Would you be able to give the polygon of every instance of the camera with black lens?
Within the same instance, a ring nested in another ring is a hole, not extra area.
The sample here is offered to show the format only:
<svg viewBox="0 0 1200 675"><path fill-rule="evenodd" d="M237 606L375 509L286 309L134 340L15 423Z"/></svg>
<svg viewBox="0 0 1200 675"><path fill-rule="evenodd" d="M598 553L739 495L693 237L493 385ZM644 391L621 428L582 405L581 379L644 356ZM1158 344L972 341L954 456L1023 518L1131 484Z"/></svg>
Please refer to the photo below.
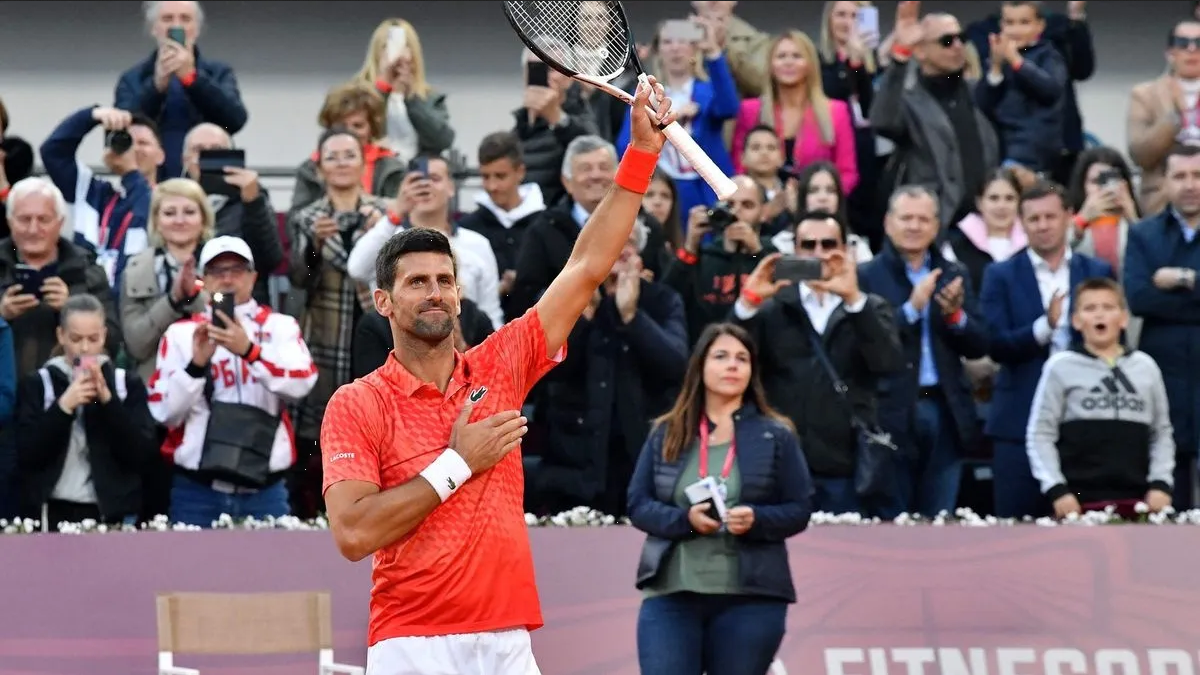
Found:
<svg viewBox="0 0 1200 675"><path fill-rule="evenodd" d="M126 129L109 131L105 137L105 146L116 155L122 155L129 151L133 145L133 139L130 133Z"/></svg>
<svg viewBox="0 0 1200 675"><path fill-rule="evenodd" d="M732 211L728 202L724 201L720 201L707 211L708 225L711 231L715 233L719 233L737 221L737 217Z"/></svg>

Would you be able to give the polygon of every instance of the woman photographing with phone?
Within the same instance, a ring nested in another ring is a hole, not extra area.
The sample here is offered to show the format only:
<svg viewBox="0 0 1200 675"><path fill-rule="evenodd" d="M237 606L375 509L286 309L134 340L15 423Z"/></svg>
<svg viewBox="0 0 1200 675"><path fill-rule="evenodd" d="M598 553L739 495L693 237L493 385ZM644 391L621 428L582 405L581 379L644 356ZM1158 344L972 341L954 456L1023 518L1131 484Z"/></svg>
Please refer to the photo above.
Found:
<svg viewBox="0 0 1200 675"><path fill-rule="evenodd" d="M784 542L807 527L811 512L812 482L792 424L768 405L759 378L756 348L747 332L733 324L711 324L700 336L673 409L658 419L641 452L628 491L628 512L633 525L648 534L638 567L636 586L644 592L637 628L639 663L642 675L762 675L770 666L784 636L787 605L796 601Z"/></svg>

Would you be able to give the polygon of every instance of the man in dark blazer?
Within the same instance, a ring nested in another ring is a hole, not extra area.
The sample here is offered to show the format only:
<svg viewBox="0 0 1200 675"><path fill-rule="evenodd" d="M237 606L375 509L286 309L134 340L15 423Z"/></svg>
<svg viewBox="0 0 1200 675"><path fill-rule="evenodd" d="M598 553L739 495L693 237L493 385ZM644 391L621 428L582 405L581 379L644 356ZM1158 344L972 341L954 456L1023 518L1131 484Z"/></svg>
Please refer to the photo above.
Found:
<svg viewBox="0 0 1200 675"><path fill-rule="evenodd" d="M1165 210L1130 227L1124 261L1123 280L1130 312L1144 320L1138 348L1149 355L1159 364L1167 391L1177 455L1176 461L1173 506L1180 510L1194 508L1195 502L1197 449L1200 445L1200 356L1193 345L1200 344L1200 293L1195 282L1200 265L1200 239L1196 235L1200 219L1200 148L1181 145L1171 150L1167 157L1164 184L1169 203Z"/></svg>
<svg viewBox="0 0 1200 675"><path fill-rule="evenodd" d="M1079 339L1070 325L1070 298L1072 290L1086 278L1115 276L1109 263L1071 251L1066 238L1070 215L1064 190L1056 184L1040 181L1021 193L1020 218L1030 245L1003 262L991 265L985 272L981 296L983 314L990 331L990 356L1000 367L984 432L993 440L994 507L996 516L1012 518L1047 515L1049 506L1031 472L1025 441L1034 393L1045 362L1051 353L1063 350Z"/></svg>
<svg viewBox="0 0 1200 675"><path fill-rule="evenodd" d="M965 266L944 259L933 244L939 233L938 196L920 185L898 188L889 200L885 224L886 240L879 255L859 269L861 289L880 296L896 308L896 317L907 368L881 381L879 389L879 423L901 450L893 512L885 509L882 515L893 517L907 511L930 516L955 511L965 450L978 439L978 422L972 397L963 373L962 358L977 359L987 355L988 337Z"/></svg>
<svg viewBox="0 0 1200 675"><path fill-rule="evenodd" d="M800 433L802 447L814 480L813 510L839 514L855 512L883 515L878 498L863 501L857 493L854 479L857 457L857 436L851 421L853 416L871 426L877 425L877 390L882 380L904 368L904 356L892 307L884 298L860 289L854 256L847 251L847 224L838 216L824 212L808 212L800 216L793 232L796 249L802 255L821 258L824 269L824 279L798 282L775 277L779 253L767 255L743 282L740 296L733 306L732 319L747 328L759 346L762 383L770 403L791 420ZM812 337L814 330L838 377L847 388L843 402L814 349Z"/></svg>

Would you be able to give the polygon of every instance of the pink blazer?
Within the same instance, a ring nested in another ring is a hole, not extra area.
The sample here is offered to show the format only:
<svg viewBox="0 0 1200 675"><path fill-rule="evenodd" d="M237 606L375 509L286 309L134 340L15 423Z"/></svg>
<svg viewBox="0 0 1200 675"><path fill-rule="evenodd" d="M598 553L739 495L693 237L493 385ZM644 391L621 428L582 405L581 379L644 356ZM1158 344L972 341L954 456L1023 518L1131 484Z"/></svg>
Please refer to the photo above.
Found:
<svg viewBox="0 0 1200 675"><path fill-rule="evenodd" d="M849 107L844 101L830 99L829 103L834 134L833 145L825 145L816 119L810 109L806 114L796 141L792 160L795 167L800 168L817 161L830 161L837 167L844 192L849 195L859 181L855 144L855 134ZM750 130L759 125L761 103L758 98L742 100L734 129L732 150L735 172L742 173L741 158L746 136ZM780 135L781 147L785 139Z"/></svg>

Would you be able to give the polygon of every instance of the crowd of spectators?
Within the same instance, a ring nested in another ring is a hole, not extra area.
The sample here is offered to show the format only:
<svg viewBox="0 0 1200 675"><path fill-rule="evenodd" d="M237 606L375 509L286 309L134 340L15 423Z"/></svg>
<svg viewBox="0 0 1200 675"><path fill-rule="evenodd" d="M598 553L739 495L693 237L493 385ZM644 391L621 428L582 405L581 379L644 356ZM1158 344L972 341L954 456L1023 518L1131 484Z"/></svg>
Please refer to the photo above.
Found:
<svg viewBox="0 0 1200 675"><path fill-rule="evenodd" d="M1200 428L1200 366L1190 338L1200 338L1200 244L1200 19L1164 17L1166 69L1129 94L1128 148L1088 147L1074 88L1097 68L1085 3L999 2L990 17L970 24L902 1L887 33L869 1L825 1L816 34L751 26L736 14L737 2L696 0L639 47L648 69L664 83L685 127L739 188L720 203L684 157L664 149L631 245L572 333L566 360L543 380L526 401L532 429L524 444L527 510L541 514L584 505L621 517L631 474L653 422L675 401L694 343L709 324L732 320L754 337L767 400L795 425L814 483L814 510L892 517L904 512L932 515L964 506L1005 517L1064 515L1090 505L1144 501L1156 509L1193 507ZM372 303L376 255L392 234L411 228L434 228L450 238L465 299L455 339L465 351L529 309L562 268L583 224L610 188L629 134L626 110L616 99L547 68L526 49L523 102L473 149L483 189L473 204L456 204L455 131L443 91L427 75L419 34L405 19L386 19L371 32L362 66L314 108L323 131L296 172L290 204L275 204L234 140L249 116L233 66L198 48L206 28L200 2L144 2L153 52L115 77L113 101L68 114L40 144L15 135L25 110L0 110L0 514L59 521L133 522L159 513L205 527L218 515L313 517L322 510L319 432L325 405L336 388L383 365L392 347L391 331ZM864 490L864 437L888 447L887 490ZM787 281L775 268L791 256L821 259L821 278ZM78 148L89 133L104 133L103 176L94 175ZM547 39L540 46L569 62L600 46ZM1138 421L1114 434L1080 433L1079 419ZM288 297L272 297L270 276L288 277ZM252 476L238 453L256 454Z"/></svg>

